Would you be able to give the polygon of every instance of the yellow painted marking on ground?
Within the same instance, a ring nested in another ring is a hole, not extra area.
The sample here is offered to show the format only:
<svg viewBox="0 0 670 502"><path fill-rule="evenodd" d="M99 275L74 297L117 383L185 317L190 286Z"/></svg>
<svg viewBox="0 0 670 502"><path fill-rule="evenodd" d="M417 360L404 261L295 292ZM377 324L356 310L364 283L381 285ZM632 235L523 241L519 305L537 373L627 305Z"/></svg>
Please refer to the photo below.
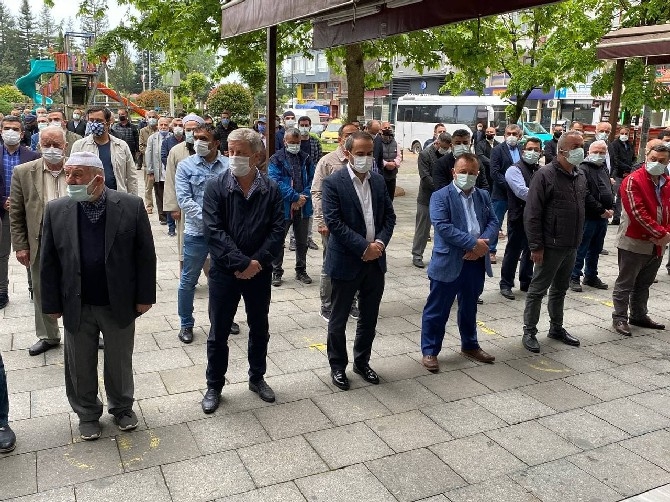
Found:
<svg viewBox="0 0 670 502"><path fill-rule="evenodd" d="M529 367L541 371L552 373L556 373L571 372L571 369L564 369L554 368L550 367L548 362L543 360L539 360L541 361L537 361L537 364L529 364Z"/></svg>
<svg viewBox="0 0 670 502"><path fill-rule="evenodd" d="M485 323L481 321L477 321L477 325L481 330L484 333L491 336L494 336L503 337L500 335L494 330L488 327L487 327Z"/></svg>
<svg viewBox="0 0 670 502"><path fill-rule="evenodd" d="M586 295L581 297L588 300L591 300L599 303L610 308L613 308L613 302L608 300L603 300L599 298Z"/></svg>
<svg viewBox="0 0 670 502"><path fill-rule="evenodd" d="M614 306L612 301L601 301L601 305L602 304L608 307L613 308Z"/></svg>
<svg viewBox="0 0 670 502"><path fill-rule="evenodd" d="M313 343L309 345L310 350L311 349L315 349L321 351L325 351L328 349L327 348L326 344L320 343Z"/></svg>
<svg viewBox="0 0 670 502"><path fill-rule="evenodd" d="M131 449L132 445L132 441L128 438L124 436L120 436L117 441L118 445L121 450L127 450Z"/></svg>
<svg viewBox="0 0 670 502"><path fill-rule="evenodd" d="M72 457L71 457L69 453L65 453L64 456L67 462L73 466L77 468L82 470L91 469L93 468L93 466L83 463Z"/></svg>
<svg viewBox="0 0 670 502"><path fill-rule="evenodd" d="M160 444L160 437L156 436L154 432L153 431L149 431L150 437L150 448L153 449L157 448Z"/></svg>

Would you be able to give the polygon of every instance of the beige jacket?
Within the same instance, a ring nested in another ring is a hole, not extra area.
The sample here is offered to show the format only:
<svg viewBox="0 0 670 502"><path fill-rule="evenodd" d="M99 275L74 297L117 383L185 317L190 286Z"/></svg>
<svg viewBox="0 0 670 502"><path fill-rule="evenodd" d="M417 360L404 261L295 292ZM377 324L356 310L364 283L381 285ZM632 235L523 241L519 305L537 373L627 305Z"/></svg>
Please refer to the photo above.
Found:
<svg viewBox="0 0 670 502"><path fill-rule="evenodd" d="M30 264L34 263L39 249L44 209L43 186L43 173L44 167L42 158L19 165L14 169L11 182L10 203L10 228L12 245L15 251L30 250Z"/></svg>
<svg viewBox="0 0 670 502"><path fill-rule="evenodd" d="M118 191L130 193L136 195L138 194L138 188L137 173L133 156L126 142L111 135L108 136L111 143L110 149L113 167ZM94 153L98 156L98 148L91 134L82 139L76 141L72 147L71 153L83 151Z"/></svg>
<svg viewBox="0 0 670 502"><path fill-rule="evenodd" d="M312 202L313 208L313 218L317 225L325 226L322 209L322 184L324 179L331 174L347 166L347 160L344 154L344 150L339 145L336 150L327 154L320 159L316 167L315 172L311 187Z"/></svg>
<svg viewBox="0 0 670 502"><path fill-rule="evenodd" d="M191 154L187 148L187 143L184 141L174 146L170 151L167 158L163 200L163 207L164 211L180 211L180 208L177 202L175 183L176 172L178 163L190 156Z"/></svg>
<svg viewBox="0 0 670 502"><path fill-rule="evenodd" d="M139 130L139 149L140 153L144 154L146 150L148 142L148 138L153 134L158 131L158 128L156 127L152 129L149 125ZM144 163L145 168L147 163Z"/></svg>

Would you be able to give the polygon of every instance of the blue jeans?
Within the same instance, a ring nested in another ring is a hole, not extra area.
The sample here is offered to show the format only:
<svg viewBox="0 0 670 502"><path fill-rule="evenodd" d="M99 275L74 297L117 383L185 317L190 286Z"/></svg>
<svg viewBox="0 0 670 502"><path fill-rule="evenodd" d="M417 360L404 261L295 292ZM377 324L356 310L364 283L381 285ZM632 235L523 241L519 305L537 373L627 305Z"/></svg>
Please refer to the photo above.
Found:
<svg viewBox="0 0 670 502"><path fill-rule="evenodd" d="M500 229L504 228L503 227L503 220L508 207L508 203L507 199L503 200L497 200L493 199L492 202L492 207L495 214L498 220ZM490 239L489 243L490 253L497 253L498 232Z"/></svg>
<svg viewBox="0 0 670 502"><path fill-rule="evenodd" d="M585 220L582 241L577 251L575 263L571 277L572 280L577 281L582 274L582 269L584 266L584 274L585 279L595 279L598 275L597 269L600 252L602 251L607 231L608 221L607 219L602 218L598 220Z"/></svg>
<svg viewBox="0 0 670 502"><path fill-rule="evenodd" d="M6 375L2 356L0 353L0 428L8 425L9 402L7 384Z"/></svg>
<svg viewBox="0 0 670 502"><path fill-rule="evenodd" d="M184 234L183 257L183 266L178 289L178 312L180 319L180 324L182 328L189 327L193 327L195 323L193 316L193 307L196 284L201 273L208 254L208 246L204 236L196 236Z"/></svg>
<svg viewBox="0 0 670 502"><path fill-rule="evenodd" d="M166 216L168 229L169 233L174 233L176 229L176 223L174 219L171 215L171 211L166 211L165 214Z"/></svg>
<svg viewBox="0 0 670 502"><path fill-rule="evenodd" d="M474 261L464 260L461 272L457 279L449 283L430 279L430 291L422 316L421 343L422 354L437 356L441 350L446 326L451 308L456 297L458 297L458 306L457 321L463 350L473 350L478 348L476 317L477 313L477 300L484 288L485 272L484 258Z"/></svg>

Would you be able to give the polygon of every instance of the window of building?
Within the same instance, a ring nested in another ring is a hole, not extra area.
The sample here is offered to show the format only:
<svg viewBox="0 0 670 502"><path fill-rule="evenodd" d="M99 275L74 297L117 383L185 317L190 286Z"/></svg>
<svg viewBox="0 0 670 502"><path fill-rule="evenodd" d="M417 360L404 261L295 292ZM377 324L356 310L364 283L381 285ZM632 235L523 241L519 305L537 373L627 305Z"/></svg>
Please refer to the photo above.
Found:
<svg viewBox="0 0 670 502"><path fill-rule="evenodd" d="M301 56L301 57L296 58L298 62L298 73L305 73L305 58Z"/></svg>
<svg viewBox="0 0 670 502"><path fill-rule="evenodd" d="M309 75L315 75L315 71L316 63L315 59L312 59L306 58L306 74Z"/></svg>
<svg viewBox="0 0 670 502"><path fill-rule="evenodd" d="M326 72L329 70L327 61L325 53L319 52L316 57L317 61L317 70L320 72Z"/></svg>

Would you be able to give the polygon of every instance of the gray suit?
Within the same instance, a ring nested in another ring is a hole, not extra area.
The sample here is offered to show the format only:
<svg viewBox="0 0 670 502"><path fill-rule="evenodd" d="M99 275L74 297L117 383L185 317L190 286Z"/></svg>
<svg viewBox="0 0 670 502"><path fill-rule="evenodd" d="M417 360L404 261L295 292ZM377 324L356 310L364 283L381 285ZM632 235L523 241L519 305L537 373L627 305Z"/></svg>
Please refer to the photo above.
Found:
<svg viewBox="0 0 670 502"><path fill-rule="evenodd" d="M134 388L132 369L132 356L135 330L136 304L154 304L156 299L156 255L149 220L142 201L138 196L107 189L105 212L105 268L110 304L105 306L84 305L81 298L82 286L78 213L78 203L69 198L56 199L46 204L41 245L41 265L42 309L45 314L62 313L65 330L65 370L66 392L73 409L83 421L96 420L102 415L102 404L97 397L97 353L98 333L102 332L105 339L104 381L107 394L109 412L115 415L132 408Z"/></svg>

